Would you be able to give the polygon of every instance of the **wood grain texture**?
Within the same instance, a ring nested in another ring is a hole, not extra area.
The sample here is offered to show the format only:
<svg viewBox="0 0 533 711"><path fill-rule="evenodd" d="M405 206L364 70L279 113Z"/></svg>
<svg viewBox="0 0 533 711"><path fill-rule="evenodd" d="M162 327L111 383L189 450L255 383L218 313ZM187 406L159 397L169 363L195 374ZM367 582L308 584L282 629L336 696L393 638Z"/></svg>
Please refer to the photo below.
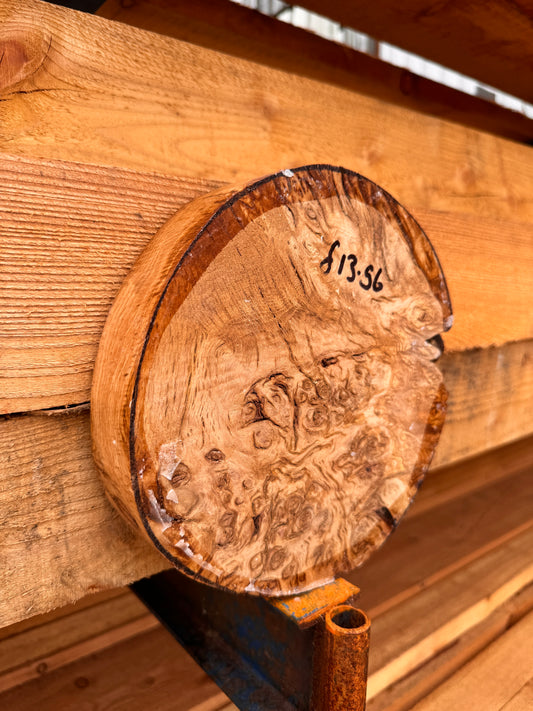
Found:
<svg viewBox="0 0 533 711"><path fill-rule="evenodd" d="M50 672L133 636L156 628L159 623L130 591L116 590L112 598L99 601L97 595L80 600L77 606L72 605L60 608L52 614L32 617L31 626L13 625L3 629L4 638L0 642L0 693Z"/></svg>
<svg viewBox="0 0 533 711"><path fill-rule="evenodd" d="M533 706L533 679L531 679L516 692L502 708L501 711L528 711Z"/></svg>
<svg viewBox="0 0 533 711"><path fill-rule="evenodd" d="M456 497L467 497L473 492L486 486L490 486L508 477L533 468L533 439L529 436L505 446L500 446L496 449L484 447L482 453L473 454L466 458L457 455L458 460L450 460L447 467L438 466L437 456L432 467L433 474L424 487L424 504L418 496L416 510L417 516L433 507L442 505L452 500ZM448 415L447 420L447 427L453 426ZM456 429L465 428L456 424ZM440 448L444 438L438 443ZM449 466L452 461L454 466Z"/></svg>
<svg viewBox="0 0 533 711"><path fill-rule="evenodd" d="M4 518L1 533L0 560L0 627L74 601L88 593L126 583L158 571L165 563L144 541L125 525L106 500L101 483L95 471L91 453L88 418L85 412L51 416L17 417L0 422L2 473L0 484Z"/></svg>
<svg viewBox="0 0 533 711"><path fill-rule="evenodd" d="M302 0L301 6L327 16L347 26L369 34L379 40L388 42L533 103L533 53L533 11L529 2L505 0L497 3L488 3L478 0L465 3L460 0L430 5L420 0L401 5L391 0L382 0L362 7L347 0Z"/></svg>
<svg viewBox="0 0 533 711"><path fill-rule="evenodd" d="M81 708L88 708L100 711L111 708L117 711L131 711L152 708L162 711L217 711L228 705L228 699L168 632L156 622L157 628L124 640L110 648L98 650L87 657L42 674L39 678L0 694L0 704L3 708L21 711L34 711L37 707L43 711L75 711ZM139 659L143 662L139 670Z"/></svg>
<svg viewBox="0 0 533 711"><path fill-rule="evenodd" d="M107 313L123 280L149 239L178 208L217 185L207 181L175 178L129 171L63 163L34 162L2 156L0 172L0 260L0 332L0 412L14 412L53 407L88 401L97 346Z"/></svg>
<svg viewBox="0 0 533 711"><path fill-rule="evenodd" d="M235 182L294 166L322 162L352 167L389 190L412 211L417 207L528 221L533 213L531 148L427 116L332 85L280 71L141 30L33 0L1 0L0 14L3 42L22 42L17 61L43 45L38 68L17 84L11 80L16 67L4 78L0 115L0 150L21 156L125 167L176 175ZM33 39L36 33L43 38L40 45ZM26 35L32 48L23 49Z"/></svg>
<svg viewBox="0 0 533 711"><path fill-rule="evenodd" d="M444 711L451 708L461 711L467 711L476 706L487 711L508 711L512 709L531 708L531 705L526 705L527 700L533 701L533 683L531 661L533 657L533 612L522 620L427 697L414 707L414 711Z"/></svg>
<svg viewBox="0 0 533 711"><path fill-rule="evenodd" d="M491 348L444 354L439 362L449 394L447 419L433 464L437 466L452 463L525 436L531 433L531 399L533 395L533 340L507 344L501 348Z"/></svg>
<svg viewBox="0 0 533 711"><path fill-rule="evenodd" d="M238 57L342 87L414 110L429 114L512 139L527 142L533 138L533 121L525 115L450 88L319 36L226 0L197 0L193 3L183 0L137 0L126 3L116 0L107 0L97 11L97 15Z"/></svg>
<svg viewBox="0 0 533 711"><path fill-rule="evenodd" d="M467 474L478 486L466 494L461 482L455 479L455 472L467 475L460 464L452 470L443 470L429 475L402 525L402 535L394 534L372 558L372 562L346 576L349 581L360 586L361 593L358 603L373 619L428 587L505 543L532 524L533 494L531 475L533 468L533 454L521 462L521 472L503 478L491 484L482 484L490 464L488 458L480 457L472 463ZM438 485L448 480L452 478L454 498L439 502ZM438 540L439 555L435 556L435 547ZM387 580L387 587L380 584L381 580ZM484 519L484 526L478 523Z"/></svg>
<svg viewBox="0 0 533 711"><path fill-rule="evenodd" d="M479 558L379 616L373 619L373 642L369 662L368 698L372 698L450 645L463 634L487 618L502 605L533 582L533 565L531 561L530 551L533 544L533 526L502 545ZM411 620L416 620L416 624L411 624Z"/></svg>
<svg viewBox="0 0 533 711"><path fill-rule="evenodd" d="M217 187L219 183L63 162L34 161L2 155L0 159L0 295L0 412L16 412L69 405L89 401L94 358L107 313L125 276L148 241L174 212L190 200ZM446 350L459 350L533 337L533 321L526 305L533 297L533 258L531 225L420 209L413 212L437 250L447 277L455 313L455 327L445 335ZM517 394L523 390L520 361L497 360L496 351L488 351L479 375L504 388L504 374L512 378ZM485 384L475 396L489 408L493 387ZM481 428L464 428L467 441L479 434L481 442L487 433ZM517 437L524 433L517 419ZM472 377L465 364L464 377ZM508 375L516 365L516 376ZM496 418L508 417L501 411Z"/></svg>
<svg viewBox="0 0 533 711"><path fill-rule="evenodd" d="M130 545L132 533L106 501L91 454L89 414L87 410L46 416L35 414L0 420L0 482L5 520L1 538L0 601L3 625L64 605L100 587L124 585L160 569L162 559L141 539ZM501 444L520 433L525 434L531 431L530 403L533 396L533 356L530 344L509 344L494 353L487 363L484 351L473 351L467 364L466 355L459 368L452 367L454 358L443 356L445 381L450 392L447 420L434 460L442 466L468 454L468 442L464 439L465 423L471 419L472 452ZM482 457L481 474L473 476L471 462L456 463L457 475L452 477L449 469L439 470L435 485L430 474L417 497L412 513L432 508L434 502L442 504L455 498L446 481L454 482L464 498L486 483L497 481L521 466L531 466L529 458L533 449L529 439L497 452L488 452ZM529 364L521 369L499 370L495 381L490 378L497 357L504 361ZM42 530L43 501L47 517L54 522L54 535L37 537L34 532ZM475 405L484 381L488 386L484 391L487 405L478 416ZM35 586L34 581L42 577L46 584ZM83 506L84 496L90 501L90 506ZM388 545L377 556L387 555ZM493 412L500 412L506 416L494 417ZM71 494L66 498L64 486ZM395 547L394 538L389 545Z"/></svg>
<svg viewBox="0 0 533 711"><path fill-rule="evenodd" d="M533 585L530 585L501 606L484 620L464 633L449 647L443 650L402 679L370 700L367 706L368 711L410 711L417 702L425 697L513 626L533 609Z"/></svg>
<svg viewBox="0 0 533 711"><path fill-rule="evenodd" d="M15 623L0 628L0 641L15 635L24 634L38 626L46 624L74 612L81 611L101 603L106 603L123 594L123 591L119 588L114 588L86 595L75 602L55 609L49 612L35 615Z"/></svg>
<svg viewBox="0 0 533 711"><path fill-rule="evenodd" d="M431 460L443 422L446 397L441 374L433 362L441 353L429 341L450 327L453 319L444 277L431 246L418 224L388 193L358 174L328 166L311 166L270 176L242 189L199 198L174 216L152 241L124 283L107 320L96 361L91 408L95 457L110 497L131 521L138 522L163 554L183 571L235 591L268 594L294 593L314 587L362 563L395 526L416 491Z"/></svg>
<svg viewBox="0 0 533 711"><path fill-rule="evenodd" d="M71 609L36 621L33 629L26 623L2 631L13 662L21 672L19 678L25 685L0 696L0 706L28 708L39 698L47 706L64 699L66 709L103 694L100 701L106 705L108 700L104 679L114 682L113 708L142 708L147 701L142 692L131 694L131 670L139 676L138 661L142 653L144 678L164 679L159 673L161 656L146 653L145 640L156 633L160 647L167 652L166 657L176 671L168 682L162 681L164 688L158 706L184 699L186 711L212 711L226 708L221 694L188 667L189 673L178 671L182 662L188 664L186 656L161 630L154 633L147 629L136 634L128 621L137 619L138 610L127 594L117 591L112 599L104 599L94 596L94 606L87 605L90 599L82 601L81 609ZM533 605L533 589L531 585L505 601L479 623L470 627L440 653L430 657L427 663L369 702L369 711L407 711L421 698L521 619ZM425 584L415 592L424 602L424 614L409 620L409 627L419 626L431 637L454 608L445 604L436 608L426 589L433 587L442 589L443 580L455 572L445 565L442 576L433 575L433 564L441 558L440 550L448 548L447 529L437 524L433 531L433 559L426 555L420 556L426 565ZM404 610L391 589L391 604L386 607L389 627L401 639L406 624ZM500 465L508 461L509 492L502 505L506 506L520 495L519 480L510 470L517 465L508 450L506 460L500 455ZM477 521L477 545L482 541L483 529L490 538L493 515L480 516L466 507L462 517ZM375 575L372 583L367 579L364 592L374 599L387 595L389 576ZM471 591L483 598L491 579L480 576L477 567L472 573ZM409 549L412 536L407 520L395 535ZM477 471L478 461L472 461L472 476L483 496L483 471ZM533 451L522 446L519 458L525 474ZM463 498L459 472L453 471L452 483L458 487L453 502ZM410 516L435 482L429 477L419 495ZM462 562L463 575L484 553L482 544L478 556ZM110 646L112 637L106 633L93 635L95 620L101 629L112 631L116 645ZM6 689L10 670L0 677L0 689ZM511 550L508 540L497 545L504 555ZM120 644L120 630L131 637ZM0 659L7 658L0 640ZM407 647L412 643L412 636L404 635ZM371 568L378 559L374 555L367 565ZM378 619L384 612L374 611L374 618ZM489 456L480 458L489 467ZM47 692L49 683L57 695ZM416 550L410 556L419 557ZM478 505L472 497L470 504ZM418 544L424 546L424 541L419 539ZM76 678L85 680L75 684Z"/></svg>

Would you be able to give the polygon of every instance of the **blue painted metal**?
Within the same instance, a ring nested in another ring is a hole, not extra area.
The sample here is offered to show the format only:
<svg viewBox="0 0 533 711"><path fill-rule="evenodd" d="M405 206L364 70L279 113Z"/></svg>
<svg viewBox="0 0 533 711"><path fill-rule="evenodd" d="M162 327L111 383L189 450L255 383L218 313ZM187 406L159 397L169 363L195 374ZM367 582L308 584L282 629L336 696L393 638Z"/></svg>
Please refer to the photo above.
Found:
<svg viewBox="0 0 533 711"><path fill-rule="evenodd" d="M343 603L352 603L359 590L342 579L311 592L285 598L271 599L234 594L207 586L185 577L177 571L166 571L158 575L133 583L132 589L233 701L239 709L246 711L308 711L311 707L314 645L318 623L326 612Z"/></svg>

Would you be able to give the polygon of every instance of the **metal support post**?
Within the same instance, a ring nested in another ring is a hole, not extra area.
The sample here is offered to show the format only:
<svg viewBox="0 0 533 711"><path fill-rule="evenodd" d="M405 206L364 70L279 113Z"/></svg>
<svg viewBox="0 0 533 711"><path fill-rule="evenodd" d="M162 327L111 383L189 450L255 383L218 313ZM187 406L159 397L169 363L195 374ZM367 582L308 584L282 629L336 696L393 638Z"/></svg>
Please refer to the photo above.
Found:
<svg viewBox="0 0 533 711"><path fill-rule="evenodd" d="M370 622L365 614L354 607L353 603L360 590L341 578L318 589L300 595L270 599L232 594L194 581L175 571L168 571L133 584L131 588L242 711L364 711L365 705L369 635Z"/></svg>

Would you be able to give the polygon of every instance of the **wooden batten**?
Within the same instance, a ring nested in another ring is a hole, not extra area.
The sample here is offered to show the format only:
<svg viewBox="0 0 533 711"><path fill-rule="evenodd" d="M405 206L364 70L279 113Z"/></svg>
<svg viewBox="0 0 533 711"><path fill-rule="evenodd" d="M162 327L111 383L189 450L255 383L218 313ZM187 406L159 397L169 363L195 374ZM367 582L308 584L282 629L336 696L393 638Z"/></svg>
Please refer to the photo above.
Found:
<svg viewBox="0 0 533 711"><path fill-rule="evenodd" d="M382 0L362 6L349 0L301 0L301 6L335 20L345 26L367 33L375 39L388 42L533 103L533 84L531 77L533 38L533 27L531 23L531 7L526 4L510 3L488 3L483 0L475 0L466 4L460 0L430 6L423 0L400 4L392 0Z"/></svg>
<svg viewBox="0 0 533 711"><path fill-rule="evenodd" d="M134 3L125 3L118 0L106 0L96 14L103 17L265 65L335 85L414 110L519 141L529 142L533 137L533 121L523 114L450 88L319 36L236 4L228 4L230 0L197 0L193 3L183 0L138 0Z"/></svg>

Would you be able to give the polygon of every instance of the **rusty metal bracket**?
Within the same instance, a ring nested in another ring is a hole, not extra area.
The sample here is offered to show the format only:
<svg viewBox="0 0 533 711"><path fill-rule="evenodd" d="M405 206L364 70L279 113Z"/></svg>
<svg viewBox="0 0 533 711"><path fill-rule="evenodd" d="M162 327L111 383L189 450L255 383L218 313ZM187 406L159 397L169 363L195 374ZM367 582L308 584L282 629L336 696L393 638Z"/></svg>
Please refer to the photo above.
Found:
<svg viewBox="0 0 533 711"><path fill-rule="evenodd" d="M360 589L341 579L301 595L273 599L236 595L195 582L176 571L167 571L135 583L130 587L242 711L364 711L365 704L370 621L365 614L353 606Z"/></svg>

